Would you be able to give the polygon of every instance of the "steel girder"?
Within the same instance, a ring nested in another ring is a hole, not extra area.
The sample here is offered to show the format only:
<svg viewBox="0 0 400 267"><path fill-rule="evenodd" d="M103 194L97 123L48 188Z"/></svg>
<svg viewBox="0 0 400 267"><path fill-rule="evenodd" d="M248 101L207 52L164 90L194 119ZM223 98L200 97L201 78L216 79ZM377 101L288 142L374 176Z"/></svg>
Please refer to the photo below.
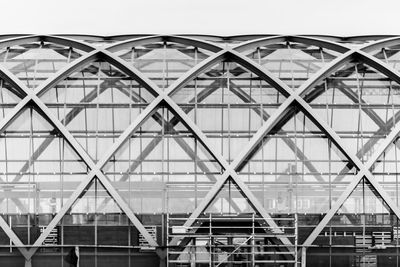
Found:
<svg viewBox="0 0 400 267"><path fill-rule="evenodd" d="M6 69L0 66L0 76L25 96L0 123L0 132L4 131L7 127L18 115L28 103L33 103L45 115L47 120L57 129L91 170L43 233L29 250L22 243L9 227L4 219L0 218L0 225L28 261L33 254L94 177L98 178L113 198L151 245L158 246L155 242L137 219L133 212L114 188L101 169L113 155L146 119L153 115L157 107L164 104L181 120L225 170L206 197L193 213L185 225L191 225L205 208L210 204L226 180L231 177L252 205L272 227L276 224L240 178L237 173L243 166L243 162L253 154L254 150L262 139L287 113L291 105L298 105L312 120L338 147L350 160L359 171L356 177L348 186L317 227L305 242L303 246L309 246L354 189L360 180L364 177L368 180L398 217L400 213L399 209L375 179L369 169L400 133L400 125L396 126L376 151L367 163L362 163L357 156L348 152L339 136L322 120L318 117L310 106L303 98L305 94L311 91L319 82L352 58L356 58L370 65L400 84L400 76L397 71L367 53L399 42L397 37L379 40L372 44L356 49L318 38L299 36L280 36L263 38L247 42L231 49L193 38L177 36L152 36L136 38L122 41L104 48L98 48L84 42L78 41L63 37L51 36L37 36L33 35L7 39L0 41L0 48L35 41L51 42L78 48L88 53L56 73L41 85L32 91L23 84L11 73ZM242 65L262 78L287 97L286 101L272 114L234 161L230 164L220 155L213 151L206 137L179 106L169 97L175 92L186 85L199 74L211 66L225 59L234 61ZM101 58L116 66L132 77L140 84L152 93L156 98L122 134L99 162L95 164L84 150L60 121L52 115L47 107L38 97L80 67L99 58ZM310 44L334 50L344 54L324 67L298 89L294 91L268 71L239 53L247 48L256 47L281 40ZM111 53L126 47L160 41L165 42L175 42L200 47L216 53L203 61L177 80L163 93L154 83L131 66ZM291 245L289 240L281 240L284 244Z"/></svg>

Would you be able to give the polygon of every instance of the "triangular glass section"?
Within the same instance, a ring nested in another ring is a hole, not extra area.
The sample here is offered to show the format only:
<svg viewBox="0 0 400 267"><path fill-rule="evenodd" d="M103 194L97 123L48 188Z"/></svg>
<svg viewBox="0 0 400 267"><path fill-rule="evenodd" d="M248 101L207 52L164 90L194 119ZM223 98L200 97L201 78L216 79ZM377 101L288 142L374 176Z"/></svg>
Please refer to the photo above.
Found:
<svg viewBox="0 0 400 267"><path fill-rule="evenodd" d="M2 79L0 79L0 123L8 113L10 111L18 104L25 95L20 92L14 88L8 83Z"/></svg>
<svg viewBox="0 0 400 267"><path fill-rule="evenodd" d="M390 252L392 246L396 246L398 242L398 231L399 223L398 219L379 194L368 181L367 179L363 178L329 222L319 234L312 244L315 250L319 247L329 248L332 250L330 256L333 262L339 257L345 257L347 262L352 263L355 267L360 262L365 262L368 256L380 249L388 249ZM314 224L310 223L302 228L312 231L318 223Z"/></svg>
<svg viewBox="0 0 400 267"><path fill-rule="evenodd" d="M98 179L94 178L85 189L59 223L57 229L62 230L60 234L62 242L60 245L115 245L124 246L137 245L130 237L133 227L129 219L119 206L106 190ZM137 236L134 237L137 241Z"/></svg>
<svg viewBox="0 0 400 267"><path fill-rule="evenodd" d="M349 152L356 155L365 163L373 153L377 146L390 132L400 119L400 111L399 107L400 99L399 95L400 85L366 64L359 62L353 61L344 65L312 89L305 97L306 101L310 104L322 120L323 120L336 131L346 145Z"/></svg>
<svg viewBox="0 0 400 267"><path fill-rule="evenodd" d="M159 86L159 88L165 89L173 83L177 79L189 70L212 54L212 52L198 47L189 45L172 42L157 42L137 46L127 49L120 50L115 53L123 59L131 64Z"/></svg>
<svg viewBox="0 0 400 267"><path fill-rule="evenodd" d="M1 49L0 64L4 66L24 83L25 83L28 88L34 88L41 84L45 80L54 75L59 70L84 54L86 53L78 49L54 43L36 41L30 43L18 44Z"/></svg>
<svg viewBox="0 0 400 267"><path fill-rule="evenodd" d="M349 160L324 132L319 129L298 107L293 106L289 111L261 141L256 149L243 163L238 174L268 212L281 214L290 213L322 213L328 211L330 202L355 178L356 170Z"/></svg>
<svg viewBox="0 0 400 267"><path fill-rule="evenodd" d="M192 212L200 203L222 172L222 168L201 143L181 121L164 106L155 111L140 127L117 151L107 164L103 167L103 171L115 185L115 187L125 199L131 208L140 214L165 213L185 213Z"/></svg>
<svg viewBox="0 0 400 267"><path fill-rule="evenodd" d="M267 69L293 89L297 88L316 73L320 69L340 55L340 53L329 49L307 44L283 41L270 43L261 47L254 47L243 52L247 56L254 61Z"/></svg>
<svg viewBox="0 0 400 267"><path fill-rule="evenodd" d="M88 168L71 146L56 129L32 106L22 111L20 115L11 122L0 137L0 164L1 193L4 197L0 204L1 210L9 216L7 221L19 238L26 244L33 244L43 230L69 197L78 184L88 174Z"/></svg>
<svg viewBox="0 0 400 267"><path fill-rule="evenodd" d="M249 201L232 178L228 178L222 186L219 192L215 195L213 200L199 217L195 219L194 223L189 227L183 226L183 219L184 215L173 215L169 217L170 227L172 233L170 237L179 238L178 247L172 249L170 260L177 260L183 262L190 262L190 255L195 253L199 260L213 251L220 256L215 259L215 264L237 264L252 254L245 250L240 250L240 247L246 247L256 243L260 251L268 251L274 256L266 256L258 257L256 263L268 260L284 261L292 264L295 260L294 253L291 252L295 242L294 234L295 230L295 220L293 216L289 214L275 216L271 215L272 223L261 216L259 212L255 211ZM288 244L289 241L292 245Z"/></svg>
<svg viewBox="0 0 400 267"><path fill-rule="evenodd" d="M177 90L171 97L189 116L197 125L209 138L213 146L214 150L221 154L230 162L234 159L257 131L286 98L285 96L259 77L237 63L224 61L219 63L202 73L196 78L181 89Z"/></svg>
<svg viewBox="0 0 400 267"><path fill-rule="evenodd" d="M45 92L41 97L44 103L48 106L50 110L65 126L92 158L96 163L120 135L136 118L147 105L155 98L148 91L132 78L127 75L109 63L104 61L96 61L82 67L59 83L54 87Z"/></svg>

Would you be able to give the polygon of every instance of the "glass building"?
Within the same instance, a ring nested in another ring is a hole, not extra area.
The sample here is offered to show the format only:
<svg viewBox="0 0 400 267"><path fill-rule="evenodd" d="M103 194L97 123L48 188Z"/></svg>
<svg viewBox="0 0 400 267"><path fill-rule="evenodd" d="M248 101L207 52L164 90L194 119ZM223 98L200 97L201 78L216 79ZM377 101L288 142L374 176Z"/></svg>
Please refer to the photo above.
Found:
<svg viewBox="0 0 400 267"><path fill-rule="evenodd" d="M400 164L400 36L357 36L353 37L252 35L227 37L200 35L131 35L106 37L83 35L2 35L0 39L0 266L75 266L75 256L79 258L79 266L100 266L245 267L373 267L400 266L399 182Z"/></svg>

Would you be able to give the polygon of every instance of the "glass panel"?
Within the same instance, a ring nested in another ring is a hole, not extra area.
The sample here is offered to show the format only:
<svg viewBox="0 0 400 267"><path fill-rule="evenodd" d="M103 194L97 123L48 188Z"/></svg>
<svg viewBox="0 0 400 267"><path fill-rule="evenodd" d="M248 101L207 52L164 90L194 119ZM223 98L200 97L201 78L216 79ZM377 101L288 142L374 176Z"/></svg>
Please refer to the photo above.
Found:
<svg viewBox="0 0 400 267"><path fill-rule="evenodd" d="M296 89L320 69L340 55L340 53L332 50L312 45L293 42L273 42L260 47L256 47L243 52L248 57L257 63L261 65L271 72L293 89Z"/></svg>
<svg viewBox="0 0 400 267"><path fill-rule="evenodd" d="M359 62L350 62L342 67L318 85L310 92L306 95L306 99L316 111L320 118L330 125L342 139L345 142L347 150L356 155L364 162L367 161L381 141L389 134L391 130L398 121L400 117L399 108L400 99L398 93L400 86L375 70L367 65Z"/></svg>
<svg viewBox="0 0 400 267"><path fill-rule="evenodd" d="M178 104L207 136L210 140L213 149L224 156L230 163L240 151L241 151L251 138L286 98L274 88L266 82L237 63L231 62L221 62L205 72L201 74L194 80L183 88L175 92L172 97Z"/></svg>
<svg viewBox="0 0 400 267"><path fill-rule="evenodd" d="M78 198L69 211L63 218L57 227L62 229L63 237L63 241L65 245L115 245L125 246L129 245L129 235L130 231L129 220L96 177Z"/></svg>
<svg viewBox="0 0 400 267"><path fill-rule="evenodd" d="M134 66L154 82L161 88L164 89L169 86L177 79L200 62L210 56L212 52L193 46L171 42L158 42L135 46L130 49L124 49L115 53L119 56Z"/></svg>
<svg viewBox="0 0 400 267"><path fill-rule="evenodd" d="M4 66L30 88L34 88L41 84L43 81L52 76L59 70L68 64L85 54L86 53L78 49L48 42L38 41L30 43L19 44L0 49L0 63Z"/></svg>
<svg viewBox="0 0 400 267"><path fill-rule="evenodd" d="M378 193L369 183L366 179L362 179L358 185L329 222L313 243L317 250L327 248L332 266L337 266L332 263L345 259L356 266L369 266L374 262L376 263L378 257L385 257L381 260L389 261L380 251L390 253L398 243L398 220L392 211L386 204ZM352 253L345 253L347 251Z"/></svg>
<svg viewBox="0 0 400 267"><path fill-rule="evenodd" d="M88 153L94 161L98 161L120 135L136 118L141 112L155 98L151 94L134 80L109 63L102 61L97 61L83 67L43 94L41 98L51 111L66 127Z"/></svg>
<svg viewBox="0 0 400 267"><path fill-rule="evenodd" d="M9 124L4 132L0 137L0 194L3 196L0 203L1 212L8 214L7 222L15 231L25 244L32 244L40 234L41 229L47 225L68 199L79 183L88 173L87 167L60 133L36 111L34 107L28 107L13 121Z"/></svg>
<svg viewBox="0 0 400 267"><path fill-rule="evenodd" d="M182 212L192 212L209 190L223 170L217 162L187 128L166 108L160 108L142 124L139 130L132 135L105 166L103 170L113 183L116 188L135 211L139 213L156 213L167 212L171 213Z"/></svg>
<svg viewBox="0 0 400 267"><path fill-rule="evenodd" d="M221 189L207 208L204 212L207 213L226 214L224 215L243 213L256 213L250 204L236 184L230 177L221 188Z"/></svg>
<svg viewBox="0 0 400 267"><path fill-rule="evenodd" d="M399 140L397 137L396 140L390 144L370 169L374 176L379 182L380 184L396 204L400 203L399 202L399 173L400 161L398 158L400 155L400 145Z"/></svg>
<svg viewBox="0 0 400 267"><path fill-rule="evenodd" d="M330 204L338 197L340 193L352 180L356 172L355 168L330 139L302 112L296 107L292 107L291 111L263 138L257 150L243 164L243 168L239 171L240 176L263 205L266 210L273 213L317 213L325 212L330 208Z"/></svg>
<svg viewBox="0 0 400 267"><path fill-rule="evenodd" d="M6 114L15 107L18 103L25 95L20 92L16 90L9 84L2 79L0 79L0 122L5 118Z"/></svg>

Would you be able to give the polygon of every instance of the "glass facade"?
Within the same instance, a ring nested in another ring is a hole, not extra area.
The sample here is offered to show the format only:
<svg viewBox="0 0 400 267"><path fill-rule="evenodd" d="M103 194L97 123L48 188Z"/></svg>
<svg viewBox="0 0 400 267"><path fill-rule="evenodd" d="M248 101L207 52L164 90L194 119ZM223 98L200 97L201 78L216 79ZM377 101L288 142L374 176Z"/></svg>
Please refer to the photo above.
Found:
<svg viewBox="0 0 400 267"><path fill-rule="evenodd" d="M47 36L0 36L0 266L73 266L73 253L79 257L80 266L148 266L191 267L195 266L348 267L400 266L399 223L400 124L400 37L263 36L259 35L224 37L200 35L174 36L133 35L109 37L77 35Z"/></svg>

